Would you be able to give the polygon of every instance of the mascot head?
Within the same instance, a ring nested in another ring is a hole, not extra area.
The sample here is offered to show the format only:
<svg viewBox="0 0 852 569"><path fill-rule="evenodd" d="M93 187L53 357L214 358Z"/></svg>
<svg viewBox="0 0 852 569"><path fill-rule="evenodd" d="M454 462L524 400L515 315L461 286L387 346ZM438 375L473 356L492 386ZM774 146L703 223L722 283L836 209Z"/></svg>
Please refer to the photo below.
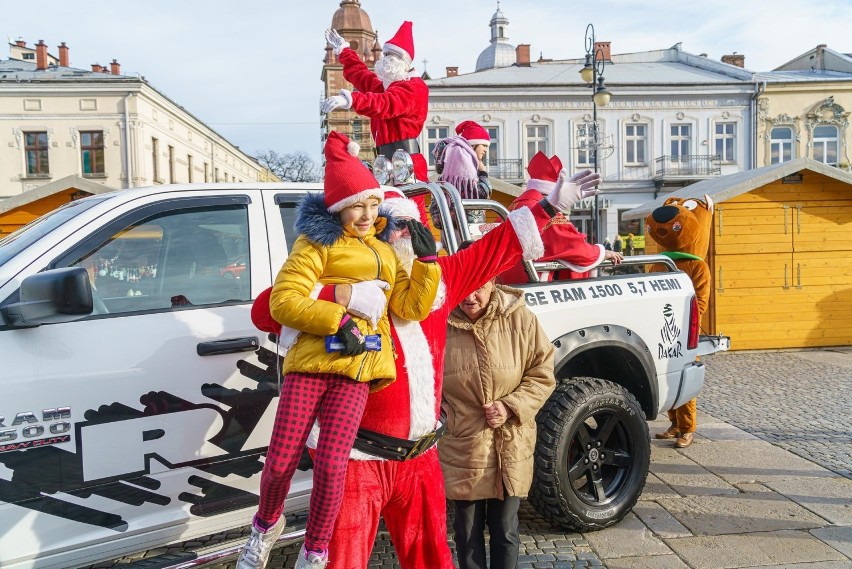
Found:
<svg viewBox="0 0 852 569"><path fill-rule="evenodd" d="M673 197L666 200L663 205L652 211L645 220L646 226L646 234L661 246L664 251L688 253L702 258L706 257L709 246L713 215L713 201L706 193L703 200L692 198L685 199Z"/></svg>

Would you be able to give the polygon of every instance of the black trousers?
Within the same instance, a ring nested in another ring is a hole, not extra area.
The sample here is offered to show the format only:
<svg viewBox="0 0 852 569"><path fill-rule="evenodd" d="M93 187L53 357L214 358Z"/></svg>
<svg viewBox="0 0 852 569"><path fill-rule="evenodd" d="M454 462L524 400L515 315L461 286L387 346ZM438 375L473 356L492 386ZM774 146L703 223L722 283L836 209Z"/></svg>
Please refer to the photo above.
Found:
<svg viewBox="0 0 852 569"><path fill-rule="evenodd" d="M460 569L487 569L484 532L487 523L490 539L490 569L515 569L519 553L518 514L520 498L507 495L503 500L493 499L470 501L454 500L455 510L454 528L456 549Z"/></svg>

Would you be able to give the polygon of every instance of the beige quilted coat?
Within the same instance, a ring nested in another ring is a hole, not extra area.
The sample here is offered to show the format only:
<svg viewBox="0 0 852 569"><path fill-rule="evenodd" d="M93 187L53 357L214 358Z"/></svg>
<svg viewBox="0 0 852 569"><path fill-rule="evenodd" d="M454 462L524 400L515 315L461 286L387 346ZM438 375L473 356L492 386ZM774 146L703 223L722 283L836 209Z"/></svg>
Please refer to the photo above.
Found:
<svg viewBox="0 0 852 569"><path fill-rule="evenodd" d="M485 312L474 324L458 307L451 314L448 321L443 392L444 406L447 411L448 432L438 444L448 498L458 500L502 499L504 495L526 497L531 485L536 431L535 416L555 388L553 355L554 349L535 317L526 307L520 290L497 285ZM482 405L496 400L501 400L514 415L498 429L489 428Z"/></svg>

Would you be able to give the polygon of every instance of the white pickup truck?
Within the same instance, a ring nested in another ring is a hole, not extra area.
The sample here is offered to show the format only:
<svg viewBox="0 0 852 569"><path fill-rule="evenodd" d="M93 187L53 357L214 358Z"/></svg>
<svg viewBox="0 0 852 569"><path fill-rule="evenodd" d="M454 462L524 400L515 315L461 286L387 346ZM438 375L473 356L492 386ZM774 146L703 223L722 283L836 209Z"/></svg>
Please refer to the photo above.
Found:
<svg viewBox="0 0 852 569"><path fill-rule="evenodd" d="M199 184L150 187L94 196L67 204L0 241L0 566L8 569L77 567L246 526L256 505L260 471L277 401L276 345L253 327L249 315L252 299L272 282L294 239L295 206L304 192L322 188L310 184ZM594 529L616 523L635 505L647 475L650 449L646 419L686 401L700 391L705 375L697 356L726 348L726 338L699 338L692 286L686 274L675 272L613 275L578 281L523 284L528 302L555 344L559 387L541 413L532 503L556 523L575 529ZM451 216L446 197L462 208L502 210L495 202L460 203L454 189L422 184L408 190L432 193L445 220ZM310 472L298 472L291 489L287 512L304 511L311 488ZM186 552L186 567L233 554L241 544L230 543L205 554ZM444 236L450 252L468 228L461 226Z"/></svg>

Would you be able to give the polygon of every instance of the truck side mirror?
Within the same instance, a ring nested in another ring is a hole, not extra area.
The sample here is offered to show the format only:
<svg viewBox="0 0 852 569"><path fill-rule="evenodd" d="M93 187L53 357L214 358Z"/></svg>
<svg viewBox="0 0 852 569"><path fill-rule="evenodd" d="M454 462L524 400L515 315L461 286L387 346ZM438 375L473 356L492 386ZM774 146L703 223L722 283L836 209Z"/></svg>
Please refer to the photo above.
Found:
<svg viewBox="0 0 852 569"><path fill-rule="evenodd" d="M28 277L23 280L20 287L20 300L0 309L7 323L13 327L31 327L43 324L69 322L91 314L93 310L93 294L87 271L82 267L71 267L45 271Z"/></svg>

